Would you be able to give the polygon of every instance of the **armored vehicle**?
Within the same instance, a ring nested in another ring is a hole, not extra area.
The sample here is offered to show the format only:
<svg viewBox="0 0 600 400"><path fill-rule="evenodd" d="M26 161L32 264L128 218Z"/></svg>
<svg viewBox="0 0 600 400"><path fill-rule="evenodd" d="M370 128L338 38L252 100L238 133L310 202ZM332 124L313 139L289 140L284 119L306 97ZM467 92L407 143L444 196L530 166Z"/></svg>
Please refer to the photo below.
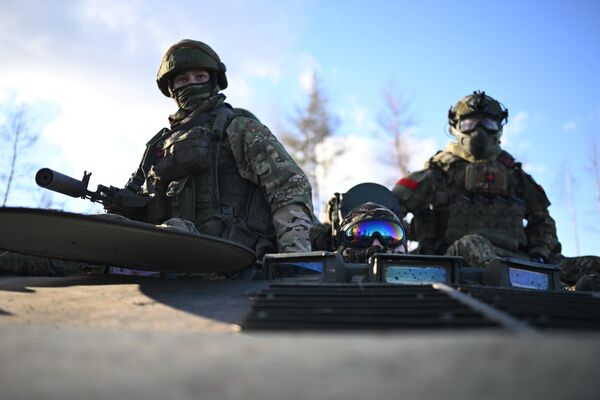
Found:
<svg viewBox="0 0 600 400"><path fill-rule="evenodd" d="M0 249L129 269L130 275L103 274L63 277L0 277L0 351L3 398L102 398L126 395L133 398L323 398L385 398L407 396L419 398L533 398L595 398L591 383L600 351L600 298L596 293L564 291L558 278L558 267L519 259L498 259L485 268L463 267L461 257L377 253L365 263L346 263L337 251L316 251L304 253L268 254L258 265L252 252L240 245L220 239L167 230L134 221L112 220L55 211L7 208L0 209ZM391 201L378 185L366 184L337 195L332 208L332 225L350 209L364 201L378 201L393 210ZM139 275L140 270L156 272L157 279Z"/></svg>

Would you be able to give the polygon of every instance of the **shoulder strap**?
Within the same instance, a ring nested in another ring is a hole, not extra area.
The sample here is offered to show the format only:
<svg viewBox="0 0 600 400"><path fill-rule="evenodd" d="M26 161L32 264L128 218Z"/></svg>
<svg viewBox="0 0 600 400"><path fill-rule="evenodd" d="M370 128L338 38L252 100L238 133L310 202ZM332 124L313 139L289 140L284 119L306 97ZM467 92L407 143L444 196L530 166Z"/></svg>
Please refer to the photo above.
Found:
<svg viewBox="0 0 600 400"><path fill-rule="evenodd" d="M231 121L235 116L234 112L231 108L226 105L222 105L215 110L216 116L212 128L212 132L215 137L220 141L222 137L225 130Z"/></svg>
<svg viewBox="0 0 600 400"><path fill-rule="evenodd" d="M220 207L223 214L234 213L240 210L226 210L222 207L220 199L220 192L218 174L218 163L221 144L225 131L232 120L236 117L241 116L258 120L253 114L246 110L232 107L225 103L218 107L214 112L216 115L212 128L212 132L215 143L215 149L213 159L213 164L211 169L216 195L214 199L217 203L215 206Z"/></svg>
<svg viewBox="0 0 600 400"><path fill-rule="evenodd" d="M171 132L168 128L163 128L148 141L140 164L137 169L132 175L126 184L124 189L133 192L133 194L137 193L144 183L149 170L155 158L155 154L150 151L158 141Z"/></svg>
<svg viewBox="0 0 600 400"><path fill-rule="evenodd" d="M163 128L147 142L145 151L139 166L135 173L133 173L124 188L136 194L144 183L151 166L155 159L155 154L151 150L157 142L172 132L167 128ZM220 139L226 127L233 117L234 113L228 106L221 106L213 113L202 113L192 118L188 121L175 127L176 131L184 130L198 124L201 124L211 119L216 114L215 121L213 125L213 132Z"/></svg>

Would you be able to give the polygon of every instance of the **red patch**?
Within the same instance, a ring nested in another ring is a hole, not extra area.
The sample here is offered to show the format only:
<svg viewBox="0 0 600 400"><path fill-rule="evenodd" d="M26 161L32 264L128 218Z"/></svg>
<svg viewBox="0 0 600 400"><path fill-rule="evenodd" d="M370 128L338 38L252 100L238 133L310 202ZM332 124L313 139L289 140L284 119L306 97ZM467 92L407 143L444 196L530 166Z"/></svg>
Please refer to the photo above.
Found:
<svg viewBox="0 0 600 400"><path fill-rule="evenodd" d="M488 183L493 183L495 180L495 175L492 173L486 173L485 175L485 179L486 179Z"/></svg>
<svg viewBox="0 0 600 400"><path fill-rule="evenodd" d="M401 178L397 183L397 185L401 185L406 187L411 190L414 191L418 188L419 183L416 181L409 178Z"/></svg>

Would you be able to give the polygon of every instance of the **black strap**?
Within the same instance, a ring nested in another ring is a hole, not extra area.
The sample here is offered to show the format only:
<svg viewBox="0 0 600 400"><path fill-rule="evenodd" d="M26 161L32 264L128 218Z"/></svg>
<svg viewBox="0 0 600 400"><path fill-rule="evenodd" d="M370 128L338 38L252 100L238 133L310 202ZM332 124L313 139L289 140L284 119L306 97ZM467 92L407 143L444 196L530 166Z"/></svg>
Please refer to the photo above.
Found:
<svg viewBox="0 0 600 400"><path fill-rule="evenodd" d="M215 145L215 151L212 152L213 156L213 164L211 169L213 186L215 189L213 199L213 207L224 209L220 199L220 192L218 174L218 163L221 143L227 126L234 116L233 111L225 105L222 105L215 110L216 117L212 127L212 132ZM226 204L225 208L229 208L231 215L235 214L235 210L234 210Z"/></svg>
<svg viewBox="0 0 600 400"><path fill-rule="evenodd" d="M166 128L162 129L147 142L144 154L137 170L132 175L123 189L130 191L134 194L138 192L143 185L150 169L156 158L156 154L153 150L155 145L161 140L174 132L188 129L194 126L202 124L215 117L215 122L213 125L213 132L220 139L227 124L233 115L233 113L226 105L222 105L211 112L207 112L196 115L184 123L175 126L173 130Z"/></svg>
<svg viewBox="0 0 600 400"><path fill-rule="evenodd" d="M134 194L138 192L144 183L148 172L155 158L155 153L150 151L158 141L171 132L168 128L163 128L148 141L146 145L145 151L139 166L135 173L134 172L123 189L132 191Z"/></svg>

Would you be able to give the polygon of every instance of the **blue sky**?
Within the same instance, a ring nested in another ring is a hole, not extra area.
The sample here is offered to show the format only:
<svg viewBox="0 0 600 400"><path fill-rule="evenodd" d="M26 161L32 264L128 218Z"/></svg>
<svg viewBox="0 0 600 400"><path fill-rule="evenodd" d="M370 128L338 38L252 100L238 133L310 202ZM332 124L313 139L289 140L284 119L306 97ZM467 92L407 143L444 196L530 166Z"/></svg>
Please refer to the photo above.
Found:
<svg viewBox="0 0 600 400"><path fill-rule="evenodd" d="M36 154L27 162L53 168L79 177L84 170L93 170L92 187L99 183L121 186L138 164L145 142L166 123L166 116L175 110L173 102L159 93L153 81L163 52L171 43L186 37L206 41L218 51L228 68L229 87L225 92L233 105L252 109L276 134L287 128L296 108L305 102L307 84L313 70L319 74L333 111L340 119L337 141L353 148L335 164L335 171L322 178L328 196L365 180L389 184L397 175L379 162L388 144L378 142L378 116L382 109L382 90L391 85L410 102L410 109L415 122L409 138L414 150L411 166L414 170L450 139L446 134L448 107L473 90L483 90L503 103L511 112L502 143L546 189L566 255L576 255L571 219L564 192L564 171L568 169L574 178L580 254L599 253L600 215L596 206L594 182L588 170L590 144L594 137L600 147L600 3L593 1L509 1L499 2L463 1L314 1L175 1L76 0L47 2L3 0L0 4L0 105L15 98L34 104L46 123ZM81 200L66 203L66 208L75 211L94 211ZM27 205L31 195L24 193L11 199L10 205Z"/></svg>

